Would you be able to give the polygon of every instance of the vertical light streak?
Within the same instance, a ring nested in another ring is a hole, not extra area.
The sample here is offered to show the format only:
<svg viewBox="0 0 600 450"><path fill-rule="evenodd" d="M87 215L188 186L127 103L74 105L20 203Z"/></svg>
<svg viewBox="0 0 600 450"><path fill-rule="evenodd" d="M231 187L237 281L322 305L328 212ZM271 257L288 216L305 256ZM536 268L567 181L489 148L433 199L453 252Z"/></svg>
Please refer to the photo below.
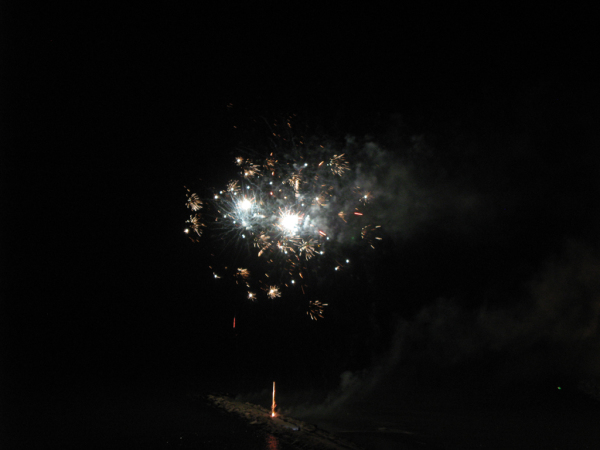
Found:
<svg viewBox="0 0 600 450"><path fill-rule="evenodd" d="M275 382L274 380L273 385L272 400L271 417L275 417L276 415L275 410L276 406L275 397Z"/></svg>

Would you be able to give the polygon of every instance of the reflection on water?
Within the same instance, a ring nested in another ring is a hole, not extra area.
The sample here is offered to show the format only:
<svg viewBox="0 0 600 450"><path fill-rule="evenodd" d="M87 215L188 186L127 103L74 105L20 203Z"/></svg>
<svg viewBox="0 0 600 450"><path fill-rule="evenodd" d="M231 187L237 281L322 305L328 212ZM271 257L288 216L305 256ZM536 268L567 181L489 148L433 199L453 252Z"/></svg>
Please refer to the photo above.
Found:
<svg viewBox="0 0 600 450"><path fill-rule="evenodd" d="M267 450L279 450L279 443L278 438L272 435L268 435L266 440L267 446Z"/></svg>

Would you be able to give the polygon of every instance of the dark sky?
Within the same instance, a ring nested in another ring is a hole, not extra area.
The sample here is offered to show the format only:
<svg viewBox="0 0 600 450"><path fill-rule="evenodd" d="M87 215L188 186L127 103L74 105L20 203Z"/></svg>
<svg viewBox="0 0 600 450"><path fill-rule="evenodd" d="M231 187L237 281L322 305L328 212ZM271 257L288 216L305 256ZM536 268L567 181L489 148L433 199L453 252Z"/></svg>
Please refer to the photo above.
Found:
<svg viewBox="0 0 600 450"><path fill-rule="evenodd" d="M368 7L348 11L232 9L218 12L172 5L168 9L144 8L57 10L51 6L6 14L11 31L3 43L3 98L7 100L2 129L11 139L3 158L4 204L10 213L4 219L3 243L8 255L3 276L3 328L7 331L6 367L21 367L28 376L58 386L98 377L116 383L145 374L190 370L205 373L204 361L221 360L232 350L231 309L210 281L202 246L191 246L181 231L187 215L183 186L203 180L224 184L237 146L263 145L257 118L295 114L313 130L329 133L386 136L393 130L403 142L422 135L434 153L424 164L421 188L434 196L449 192L483 198L482 219L474 229L445 230L426 220L419 234L396 234L395 251L386 254L380 266L404 270L402 308L383 302L369 302L371 321L383 337L394 327L381 318L392 312L409 318L441 297L462 299L467 310L481 306L485 292L489 301L513 305L490 294L519 288L543 272L542 265L554 256L559 267L565 239L577 239L593 261L596 249L598 178L597 88L592 70L594 32L584 12L498 8L479 10L396 8L387 11ZM353 333L352 306L345 307L331 329L305 332L313 340ZM450 206L433 221L458 214ZM358 334L370 335L372 329L365 325ZM368 354L353 359L368 364ZM258 328L271 324L256 318ZM363 303L355 298L349 305L360 307ZM260 343L263 337L247 332Z"/></svg>

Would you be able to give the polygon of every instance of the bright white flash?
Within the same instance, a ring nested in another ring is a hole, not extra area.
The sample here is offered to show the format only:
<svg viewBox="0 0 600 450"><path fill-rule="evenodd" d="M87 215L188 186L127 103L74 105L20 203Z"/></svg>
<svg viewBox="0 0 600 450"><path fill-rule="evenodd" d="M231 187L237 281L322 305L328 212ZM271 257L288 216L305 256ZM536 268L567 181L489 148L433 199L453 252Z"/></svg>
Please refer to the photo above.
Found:
<svg viewBox="0 0 600 450"><path fill-rule="evenodd" d="M249 199L245 198L244 200L240 202L240 206L239 204L240 209L245 211L251 208L252 204L252 203Z"/></svg>
<svg viewBox="0 0 600 450"><path fill-rule="evenodd" d="M281 224L285 230L290 231L288 232L293 232L295 231L299 221L299 219L298 215L286 213L282 215L281 220Z"/></svg>

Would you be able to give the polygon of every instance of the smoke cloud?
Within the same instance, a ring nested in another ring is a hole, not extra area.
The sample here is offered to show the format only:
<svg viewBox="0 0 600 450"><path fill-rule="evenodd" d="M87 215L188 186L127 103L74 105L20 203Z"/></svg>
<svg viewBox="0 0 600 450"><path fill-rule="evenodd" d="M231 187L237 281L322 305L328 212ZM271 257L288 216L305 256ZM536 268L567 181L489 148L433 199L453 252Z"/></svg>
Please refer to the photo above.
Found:
<svg viewBox="0 0 600 450"><path fill-rule="evenodd" d="M331 417L365 404L400 405L427 403L427 390L439 400L443 390L451 386L484 386L487 390L515 383L536 381L560 384L567 381L586 385L588 392L597 389L600 374L600 253L589 244L575 240L567 240L559 253L542 264L537 274L525 287L519 300L506 307L483 304L475 309L466 307L452 299L440 298L410 318L398 320L389 350L378 357L370 368L358 371L345 371L340 374L339 387L326 395L322 393L318 403L305 394L287 397L288 412L298 417Z"/></svg>
<svg viewBox="0 0 600 450"><path fill-rule="evenodd" d="M361 142L351 136L346 136L346 149L353 162L353 183L364 191L372 193L374 206L374 222L382 225L389 234L408 238L423 226L449 229L466 232L470 230L484 219L488 219L490 212L484 203L484 198L464 181L451 176L436 164L434 152L421 136L413 137L410 142L403 146L388 148L368 138Z"/></svg>
<svg viewBox="0 0 600 450"><path fill-rule="evenodd" d="M353 294L331 309L341 323L360 312L361 320L335 330L341 334L350 331L352 335L338 340L354 351L361 338L373 349L368 368L354 368L348 359L340 358L337 389L281 392L282 410L298 417L331 417L367 403L422 404L435 397L437 403L444 390L455 392L475 386L491 389L516 383L536 381L554 383L586 381L592 387L600 377L600 244L594 236L599 216L590 207L588 197L598 192L598 178L591 177L593 160L582 156L570 161L566 173L557 154L549 158L510 135L504 153L502 143L470 165L464 165L469 152L447 160L421 137L414 137L403 143L347 136L343 150L352 164L351 183L374 196L369 210L374 224L380 224L395 248L379 251L386 254L385 261L356 274L357 283L343 292ZM557 185L557 173L566 177ZM575 176L583 167L585 176Z"/></svg>

